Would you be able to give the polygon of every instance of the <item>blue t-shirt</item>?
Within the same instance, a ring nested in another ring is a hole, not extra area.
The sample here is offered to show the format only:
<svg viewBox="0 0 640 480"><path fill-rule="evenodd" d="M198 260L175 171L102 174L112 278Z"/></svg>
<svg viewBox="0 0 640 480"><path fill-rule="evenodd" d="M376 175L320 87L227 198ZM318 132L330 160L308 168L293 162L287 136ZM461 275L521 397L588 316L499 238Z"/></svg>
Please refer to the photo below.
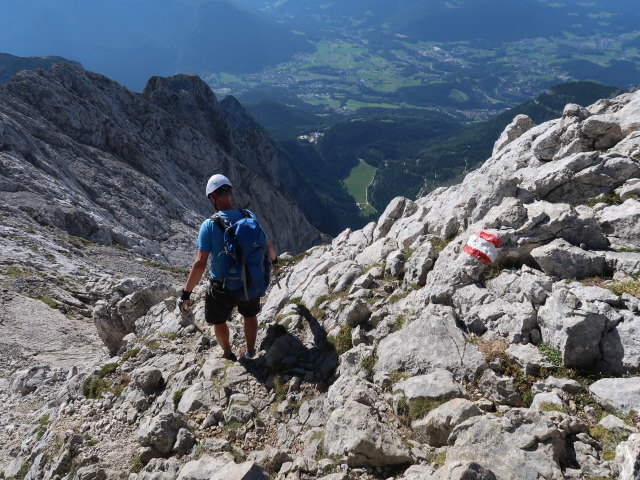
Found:
<svg viewBox="0 0 640 480"><path fill-rule="evenodd" d="M197 240L197 249L208 252L210 257L210 273L213 278L218 278L215 272L222 268L220 254L223 250L223 230L211 219L206 219L202 224L200 228ZM244 217L238 208L232 210L223 210L216 212L222 217L230 223L234 223ZM253 218L257 220L256 216L251 211L246 210Z"/></svg>

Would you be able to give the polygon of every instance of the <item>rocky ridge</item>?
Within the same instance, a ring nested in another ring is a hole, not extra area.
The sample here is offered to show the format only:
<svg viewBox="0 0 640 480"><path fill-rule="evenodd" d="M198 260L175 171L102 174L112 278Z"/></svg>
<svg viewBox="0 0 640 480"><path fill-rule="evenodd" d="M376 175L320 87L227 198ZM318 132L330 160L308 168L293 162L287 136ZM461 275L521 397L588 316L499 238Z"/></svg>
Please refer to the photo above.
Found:
<svg viewBox="0 0 640 480"><path fill-rule="evenodd" d="M323 480L574 479L639 478L640 347L636 335L640 322L640 91L584 107L567 105L562 118L536 126L525 118L516 118L497 142L493 157L459 184L414 201L396 198L377 221L358 231L345 231L329 245L318 246L289 261L267 297L260 316L259 358L232 363L220 358L220 349L204 326L200 289L193 318L176 314L173 284L132 278L92 285L97 299L92 317L113 357L88 368L34 366L14 372L0 384L6 453L1 459L5 477L77 479L242 479ZM233 342L239 349L243 341L238 322L231 322Z"/></svg>
<svg viewBox="0 0 640 480"><path fill-rule="evenodd" d="M0 167L2 215L27 228L35 223L103 245L118 245L177 266L186 266L191 259L195 232L202 219L213 212L203 193L203 186L210 175L216 172L225 172L236 183L238 204L256 211L274 245L281 251L300 251L319 241L321 236L304 218L278 177L278 153L261 131L235 129L224 111L231 99L219 102L206 84L195 75L178 75L167 78L153 77L142 94L135 94L105 77L69 64L56 64L48 71L21 71L6 85L0 86ZM233 122L248 116L236 101Z"/></svg>

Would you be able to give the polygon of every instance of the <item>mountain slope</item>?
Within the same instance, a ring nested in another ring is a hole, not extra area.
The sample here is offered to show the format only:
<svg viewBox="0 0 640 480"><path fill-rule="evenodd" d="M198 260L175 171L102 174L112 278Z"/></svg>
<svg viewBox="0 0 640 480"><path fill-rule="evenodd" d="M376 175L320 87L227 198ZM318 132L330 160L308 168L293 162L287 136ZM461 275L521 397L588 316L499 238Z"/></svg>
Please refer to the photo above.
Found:
<svg viewBox="0 0 640 480"><path fill-rule="evenodd" d="M49 69L54 63L67 63L74 64L79 66L79 64L61 57L28 57L30 58L19 57L4 53L0 53L0 85L8 83L17 72L23 70Z"/></svg>
<svg viewBox="0 0 640 480"><path fill-rule="evenodd" d="M21 208L42 225L50 225L91 241L103 244L116 244L148 254L156 254L184 265L193 253L195 232L202 219L211 214L212 208L202 192L208 176L216 172L225 172L238 187L237 198L239 205L253 209L261 219L272 241L279 251L297 251L320 239L318 234L294 205L279 181L277 155L265 138L258 135L242 136L230 126L210 89L197 76L183 75L167 78L153 77L142 95L132 93L111 80L67 64L57 64L48 72L21 72L8 85L0 87L2 126L0 139L3 185L2 192L3 204Z"/></svg>
<svg viewBox="0 0 640 480"><path fill-rule="evenodd" d="M314 247L289 263L269 293L259 318L258 356L227 362L204 321L204 283L194 290L195 314L187 317L176 310L175 285L161 281L150 271L145 278L116 278L110 273L85 283L85 300L95 302L93 321L110 354L97 359L37 364L33 356L11 354L29 344L40 346L51 336L51 356L60 348L62 315L42 301L24 298L17 289L39 280L23 271L45 267L39 257L2 259L12 269L0 278L8 295L1 296L3 329L0 369L0 420L11 427L0 429L0 469L6 477L120 480L219 479L350 480L555 479L631 478L639 461L640 351L637 335L640 326L640 91L582 107L568 104L560 117L538 125L520 116L504 130L492 156L461 183L417 199L394 198L378 221L360 230L346 230L330 244ZM18 231L2 222L1 246L24 253L40 231ZM90 250L65 249L65 264L88 265ZM16 334L29 320L40 322L45 313L51 321L50 332L34 328L26 338ZM228 322L234 351L244 348L240 322ZM72 279L69 271L48 278L52 292Z"/></svg>

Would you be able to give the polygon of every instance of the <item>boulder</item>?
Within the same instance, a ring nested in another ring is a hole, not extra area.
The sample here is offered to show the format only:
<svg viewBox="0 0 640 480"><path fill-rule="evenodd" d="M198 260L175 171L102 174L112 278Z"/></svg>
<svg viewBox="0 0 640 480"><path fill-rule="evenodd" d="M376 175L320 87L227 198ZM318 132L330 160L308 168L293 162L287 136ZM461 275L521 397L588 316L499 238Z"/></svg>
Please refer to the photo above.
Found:
<svg viewBox="0 0 640 480"><path fill-rule="evenodd" d="M126 279L116 285L109 301L100 301L96 303L93 312L93 318L98 334L111 354L115 355L119 350L121 341L126 335L135 331L135 321L147 313L151 307L161 302L166 298L175 294L175 287L169 284L161 282L155 282L146 286L140 279Z"/></svg>
<svg viewBox="0 0 640 480"><path fill-rule="evenodd" d="M330 412L342 407L349 402L357 402L371 407L375 405L379 398L375 385L359 377L346 375L341 375L331 386L327 392L326 403Z"/></svg>
<svg viewBox="0 0 640 480"><path fill-rule="evenodd" d="M187 388L183 393L179 403L178 402L177 410L182 413L186 413L194 411L207 411L214 405L213 390L213 383L209 381L196 383Z"/></svg>
<svg viewBox="0 0 640 480"><path fill-rule="evenodd" d="M501 150L514 140L518 138L536 125L531 118L523 114L518 114L504 130L497 141L495 142L492 155L494 156Z"/></svg>
<svg viewBox="0 0 640 480"><path fill-rule="evenodd" d="M512 377L507 376L501 377L497 376L494 371L487 368L478 382L478 387L482 390L486 397L495 402L502 405L507 405L517 407L522 406L523 402L522 398L519 393L515 390Z"/></svg>
<svg viewBox="0 0 640 480"><path fill-rule="evenodd" d="M454 428L449 438L449 446L446 457L461 462L469 461L480 463L493 472L500 480L545 479L564 479L562 461L569 452L566 438L587 428L574 419L558 412L542 412L526 409L513 409L508 411L501 417L490 414L472 417Z"/></svg>
<svg viewBox="0 0 640 480"><path fill-rule="evenodd" d="M148 418L141 422L138 432L138 440L141 445L153 448L161 454L168 454L172 449L175 443L178 432L181 428L187 428L187 424L177 415L170 413L164 413L154 417Z"/></svg>
<svg viewBox="0 0 640 480"><path fill-rule="evenodd" d="M640 434L633 434L626 441L619 444L616 449L616 456L615 460L619 470L618 480L637 480L640 476Z"/></svg>
<svg viewBox="0 0 640 480"><path fill-rule="evenodd" d="M429 480L497 480L497 477L492 472L476 462L468 462L452 461L447 463L429 477L424 477Z"/></svg>
<svg viewBox="0 0 640 480"><path fill-rule="evenodd" d="M405 275L404 280L406 284L410 285L414 284L422 287L425 284L427 275L433 266L437 256L434 248L430 241L426 241L417 248L406 262L405 265Z"/></svg>
<svg viewBox="0 0 640 480"><path fill-rule="evenodd" d="M545 274L564 279L582 279L597 276L602 276L606 268L606 262L604 256L595 254L572 245L561 239L557 239L549 244L535 249L531 251L531 255L541 268Z"/></svg>
<svg viewBox="0 0 640 480"><path fill-rule="evenodd" d="M614 412L627 413L632 410L640 413L640 377L633 377L629 378L608 378L599 380L590 386L589 390L595 401L607 409Z"/></svg>
<svg viewBox="0 0 640 480"><path fill-rule="evenodd" d="M417 440L427 443L431 446L435 447L439 447L447 445L447 440L454 427L473 416L481 415L483 413L474 403L465 399L457 398L447 402L431 411L422 419L413 422L411 427Z"/></svg>
<svg viewBox="0 0 640 480"><path fill-rule="evenodd" d="M640 201L630 198L620 205L609 206L598 211L598 221L611 244L611 247L618 249L624 248L635 249L640 249L640 235L638 235L638 226L640 223Z"/></svg>
<svg viewBox="0 0 640 480"><path fill-rule="evenodd" d="M539 393L535 395L529 408L545 410L545 408L542 408L543 404L556 406L556 409L560 410L565 408L565 404L563 400L559 397L557 393L553 392L545 392L543 393Z"/></svg>
<svg viewBox="0 0 640 480"><path fill-rule="evenodd" d="M432 372L425 375L417 375L401 381L394 385L394 392L398 391L402 392L407 399L422 398L434 398L441 399L461 397L465 397L467 393L464 388L455 380L454 376L450 371L442 369L436 369Z"/></svg>
<svg viewBox="0 0 640 480"><path fill-rule="evenodd" d="M346 456L346 463L353 467L378 467L411 463L411 456L401 437L382 422L373 409L358 402L348 401L344 406L333 411L330 416L326 426L324 442L324 452L330 456Z"/></svg>
<svg viewBox="0 0 640 480"><path fill-rule="evenodd" d="M562 356L564 365L571 367L591 367L600 354L600 342L607 326L613 326L620 316L614 310L608 302L614 301L609 291L595 287L586 287L579 284L568 284L560 282L555 285L552 294L538 313L538 322L544 343L559 351Z"/></svg>
<svg viewBox="0 0 640 480"><path fill-rule="evenodd" d="M619 195L622 200L624 201L630 198L636 198L640 197L640 178L632 178L627 180L624 185L616 189L615 193Z"/></svg>
<svg viewBox="0 0 640 480"><path fill-rule="evenodd" d="M435 369L445 369L453 373L456 378L472 377L484 366L484 357L474 346L467 342L462 332L456 325L456 320L452 308L439 305L428 305L420 314L418 318L404 325L400 330L389 335L380 342L377 352L378 358L375 367L375 378L381 381L386 374L396 371L401 371L411 375L417 375L429 373Z"/></svg>
<svg viewBox="0 0 640 480"><path fill-rule="evenodd" d="M210 480L213 474L214 474L226 465L233 462L233 458L230 453L225 453L214 456L207 454L203 455L200 459L187 462L182 468L176 480Z"/></svg>
<svg viewBox="0 0 640 480"><path fill-rule="evenodd" d="M385 261L385 271L389 273L392 276L397 278L401 276L404 272L406 259L404 253L398 250L388 255Z"/></svg>
<svg viewBox="0 0 640 480"><path fill-rule="evenodd" d="M640 372L640 315L625 311L621 312L622 321L613 328L604 334L601 344L602 360L598 363L598 367L602 369L619 375L628 374L634 374Z"/></svg>
<svg viewBox="0 0 640 480"><path fill-rule="evenodd" d="M134 385L148 395L156 393L162 389L164 385L164 381L162 373L159 369L151 367L143 367L132 371L131 378Z"/></svg>

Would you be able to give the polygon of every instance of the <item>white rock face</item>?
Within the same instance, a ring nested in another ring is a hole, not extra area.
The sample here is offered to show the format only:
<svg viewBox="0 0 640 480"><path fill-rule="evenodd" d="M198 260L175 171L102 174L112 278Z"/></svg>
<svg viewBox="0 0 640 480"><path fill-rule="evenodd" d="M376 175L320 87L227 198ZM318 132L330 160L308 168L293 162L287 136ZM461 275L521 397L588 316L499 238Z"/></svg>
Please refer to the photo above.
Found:
<svg viewBox="0 0 640 480"><path fill-rule="evenodd" d="M180 238L191 238L196 216L167 198L184 187L170 179L160 188L153 181L137 183L125 209L122 189L105 199L91 178L60 190L78 192L78 209L72 201L47 213L56 226L44 235L24 228L43 212L30 212L19 189L3 189L1 209L11 215L0 226L1 280L13 289L24 288L36 297L49 290L59 306L57 311L42 301L0 291L0 322L7 331L0 354L0 472L12 477L28 466L28 478L67 478L72 468L79 478L149 480L204 478L278 478L283 480L464 479L492 480L614 478L621 474L634 478L637 454L636 428L610 418L596 427L600 413L592 402L633 422L632 410L640 411L637 278L640 268L634 188L640 166L640 92L602 101L588 108L567 105L561 118L535 127L518 118L490 159L458 185L437 190L416 201L396 197L377 222L356 231L347 230L329 244L318 246L284 266L278 284L272 287L261 311L256 356L225 361L209 326L205 325L202 285L193 290L194 316L176 313L175 283L184 282L184 275L163 276L160 269L131 257L129 250L104 249L69 237L67 220L78 214L78 232L104 242L115 236L139 249L171 246L181 250ZM169 139L186 152L195 147L192 167L199 172L222 159L237 173L243 186L268 185L278 170L267 153L252 157L244 146L213 147L221 139L234 139L240 112L231 104L219 108L234 113L232 125L197 101L208 95L191 76L153 81L142 104L99 76L60 69L50 74L30 74L16 82L60 82L53 93L65 99L67 89L107 109L117 105L151 110L145 129L134 122L124 137L104 139L100 113L70 106L65 118L87 117L88 131L71 121L55 148L79 148L77 169L88 174L85 159L107 167L120 182L114 159L134 178L173 175L186 180L183 200L196 191L185 163L160 175L145 159L146 147L168 134L153 119L164 111L180 120ZM88 317L95 302L98 322L114 357L90 363L83 352L75 363L48 365L39 355L13 349L20 336L34 338L35 349L47 350L42 326L52 323L52 350L58 350L65 312L80 315L65 332L78 345L74 330ZM0 174L44 179L26 157L58 162L43 152L49 129L34 137L35 122L56 119L37 110L36 120L0 120ZM145 195L163 204L157 218L172 218L170 225L136 224L133 206L146 213ZM599 370L615 376L592 383L560 378L571 371L564 367ZM241 319L235 315L228 323L231 346L237 355L245 348ZM27 105L15 87L0 90L3 111ZM491 258L481 256L468 244L472 237L492 244ZM210 112L216 127L206 135L197 129ZM36 329L26 328L25 311L32 308ZM239 150L250 157L241 169L235 155ZM19 311L24 315L20 330L11 322ZM43 185L57 186L56 169ZM284 227L295 236L295 225L288 220ZM605 460L617 446L617 461ZM77 147L79 134L90 147ZM152 232L150 237L136 237L141 230ZM37 249L43 244L54 260ZM159 158L174 158L161 148Z"/></svg>
<svg viewBox="0 0 640 480"><path fill-rule="evenodd" d="M347 464L355 466L380 466L407 463L410 459L409 453L402 443L401 438L388 427L381 423L371 408L356 402L346 402L345 406L332 412L327 424L324 443L324 449L330 455L347 455Z"/></svg>

